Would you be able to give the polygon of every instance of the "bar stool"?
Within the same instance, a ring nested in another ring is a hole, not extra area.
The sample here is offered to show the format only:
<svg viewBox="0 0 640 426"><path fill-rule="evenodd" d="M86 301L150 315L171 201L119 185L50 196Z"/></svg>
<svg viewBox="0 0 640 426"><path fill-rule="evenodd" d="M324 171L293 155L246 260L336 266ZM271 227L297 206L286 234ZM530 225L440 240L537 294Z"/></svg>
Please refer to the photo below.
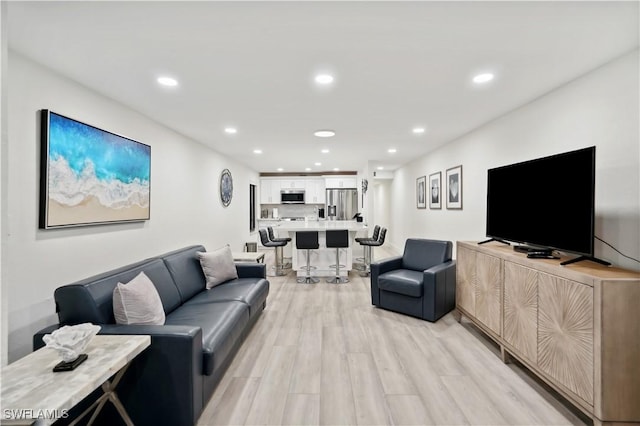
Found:
<svg viewBox="0 0 640 426"><path fill-rule="evenodd" d="M285 241L270 241L266 229L260 229L259 233L262 245L266 247L275 247L275 275L278 276L287 275L284 271L283 252L283 247L289 243Z"/></svg>
<svg viewBox="0 0 640 426"><path fill-rule="evenodd" d="M339 257L341 248L349 248L349 237L348 230L326 230L326 248L336 248L335 277L327 279L327 282L336 284L349 282L348 278L340 276L340 268L346 265L340 265Z"/></svg>
<svg viewBox="0 0 640 426"><path fill-rule="evenodd" d="M290 237L280 238L276 238L274 234L273 228L272 226L268 226L267 229L268 236L270 241L283 242L281 241L290 242L292 239Z"/></svg>
<svg viewBox="0 0 640 426"><path fill-rule="evenodd" d="M297 283L318 283L319 279L312 277L310 273L311 269L316 269L316 266L310 266L310 251L319 249L318 235L318 231L296 231L296 249L301 250L306 250L306 267L302 268L306 271L306 275L297 279Z"/></svg>
<svg viewBox="0 0 640 426"><path fill-rule="evenodd" d="M378 240L363 240L359 243L364 246L365 252L365 268L363 273L361 273L361 276L368 276L370 273L370 266L373 253L373 248L378 247L383 245L385 241L387 230L386 228L382 228L380 232Z"/></svg>
<svg viewBox="0 0 640 426"><path fill-rule="evenodd" d="M272 226L268 226L267 229L267 233L270 241L279 242L283 242L283 241L287 243L292 241L292 238L288 237L281 238L275 237L274 231ZM290 257L284 258L284 256L282 260L283 262L283 268L291 268L292 264L291 263L292 259Z"/></svg>
<svg viewBox="0 0 640 426"><path fill-rule="evenodd" d="M364 241L374 241L378 240L381 227L379 225L375 225L372 236L368 237L361 237L355 238L355 241L359 243L363 247L364 251L364 257L359 257L355 260L361 262L363 264L356 269L367 271L367 258L370 264L371 255L370 250L371 249L369 245L363 244Z"/></svg>

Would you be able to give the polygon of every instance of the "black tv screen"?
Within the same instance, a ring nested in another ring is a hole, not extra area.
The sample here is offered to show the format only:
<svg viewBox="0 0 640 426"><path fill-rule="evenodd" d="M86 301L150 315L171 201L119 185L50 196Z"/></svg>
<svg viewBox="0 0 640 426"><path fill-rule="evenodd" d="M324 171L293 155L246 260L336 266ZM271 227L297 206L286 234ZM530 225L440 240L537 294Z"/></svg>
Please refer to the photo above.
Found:
<svg viewBox="0 0 640 426"><path fill-rule="evenodd" d="M595 162L595 146L582 149L492 169L488 170L486 235L491 238L526 244L534 247L549 248L593 257L594 230Z"/></svg>

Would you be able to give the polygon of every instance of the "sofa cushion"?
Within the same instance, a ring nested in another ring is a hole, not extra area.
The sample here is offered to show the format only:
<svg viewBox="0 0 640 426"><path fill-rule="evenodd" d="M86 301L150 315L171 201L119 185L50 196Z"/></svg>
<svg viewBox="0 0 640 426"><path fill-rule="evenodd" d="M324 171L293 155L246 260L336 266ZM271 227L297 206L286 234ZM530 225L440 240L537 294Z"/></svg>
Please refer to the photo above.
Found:
<svg viewBox="0 0 640 426"><path fill-rule="evenodd" d="M249 309L246 303L236 301L218 302L183 305L166 317L165 325L189 325L202 327L203 351L203 374L210 375L221 365L230 354L235 343L241 336L249 321Z"/></svg>
<svg viewBox="0 0 640 426"><path fill-rule="evenodd" d="M219 285L211 289L198 294L184 304L186 305L226 301L239 301L249 305L250 313L250 317L259 312L261 306L266 299L269 291L269 283L266 279L246 278L240 278Z"/></svg>
<svg viewBox="0 0 640 426"><path fill-rule="evenodd" d="M197 252L198 257L206 280L206 288L210 289L229 280L237 279L238 275L231 250L228 244L216 250L209 252Z"/></svg>
<svg viewBox="0 0 640 426"><path fill-rule="evenodd" d="M423 282L424 276L423 272L404 269L399 269L381 274L378 278L378 287L382 290L401 294L413 297L421 297L423 293Z"/></svg>
<svg viewBox="0 0 640 426"><path fill-rule="evenodd" d="M165 314L159 294L150 279L146 276L144 272L140 272L137 276L127 283L118 282L113 293L113 302L114 316L117 324L163 325L165 320Z"/></svg>
<svg viewBox="0 0 640 426"><path fill-rule="evenodd" d="M158 257L163 260L172 277L178 289L181 298L181 302L184 303L198 293L205 290L205 278L197 254L198 251L205 252L206 250L202 245L188 247L167 253Z"/></svg>
<svg viewBox="0 0 640 426"><path fill-rule="evenodd" d="M57 288L54 293L54 297L59 319L61 325L70 325L88 322L96 324L115 324L113 308L113 291L118 282L129 282L143 270L158 291L165 313L169 313L181 303L180 296L172 278L163 261L159 259L149 259L134 264L128 265Z"/></svg>

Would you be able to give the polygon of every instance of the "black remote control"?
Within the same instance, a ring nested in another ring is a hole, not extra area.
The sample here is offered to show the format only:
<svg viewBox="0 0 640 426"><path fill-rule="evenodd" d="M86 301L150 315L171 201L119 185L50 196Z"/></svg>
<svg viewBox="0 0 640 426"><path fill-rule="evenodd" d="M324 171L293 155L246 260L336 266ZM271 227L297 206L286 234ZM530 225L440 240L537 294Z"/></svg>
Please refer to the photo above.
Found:
<svg viewBox="0 0 640 426"><path fill-rule="evenodd" d="M546 252L531 252L527 254L527 258L542 259L559 259L559 257L553 255Z"/></svg>

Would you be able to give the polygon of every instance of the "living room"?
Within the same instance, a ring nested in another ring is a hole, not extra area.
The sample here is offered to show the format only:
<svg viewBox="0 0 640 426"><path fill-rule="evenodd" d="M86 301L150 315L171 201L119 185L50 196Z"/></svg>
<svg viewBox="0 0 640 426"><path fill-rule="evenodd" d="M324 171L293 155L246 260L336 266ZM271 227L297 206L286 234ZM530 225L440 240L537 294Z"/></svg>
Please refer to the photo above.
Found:
<svg viewBox="0 0 640 426"><path fill-rule="evenodd" d="M246 241L258 241L247 225L249 184L258 184L262 170L248 166L243 156L233 157L136 110L135 106L109 97L24 55L10 40L8 27L24 21L12 22L12 5L2 4L2 116L1 189L2 215L2 294L2 365L13 362L32 352L32 336L37 331L58 321L52 294L59 286L183 246L201 243L210 250L227 244L240 252ZM607 24L622 28L620 39L610 43L619 49L615 55L600 59L549 90L535 94L461 134L393 170L392 179L374 179L374 163L357 171L359 179L368 178L371 186L363 209L370 223L382 223L390 230L386 240L390 250L400 252L407 238L416 237L460 241L477 241L485 239L487 169L590 146L596 146L596 235L607 243L596 242L594 255L622 268L640 271L636 258L640 258L640 188L638 6L636 2L619 2L612 5L621 9L606 16L628 18ZM52 230L38 229L39 199L39 110L46 108L152 145L151 220L143 222ZM463 165L463 209L417 209L415 195L416 179L457 166ZM219 203L218 180L223 169L232 170L235 194L228 208ZM585 7L609 9L598 2L571 2L577 14ZM558 220L571 220L540 200L541 213L557 216ZM540 176L540 185L565 185L570 190L572 182L555 182L552 176ZM607 33L594 33L588 42L597 45ZM540 64L539 73L556 64ZM570 52L560 51L557 60L561 61ZM531 49L522 55L534 55L535 44ZM81 59L99 62L99 57Z"/></svg>

